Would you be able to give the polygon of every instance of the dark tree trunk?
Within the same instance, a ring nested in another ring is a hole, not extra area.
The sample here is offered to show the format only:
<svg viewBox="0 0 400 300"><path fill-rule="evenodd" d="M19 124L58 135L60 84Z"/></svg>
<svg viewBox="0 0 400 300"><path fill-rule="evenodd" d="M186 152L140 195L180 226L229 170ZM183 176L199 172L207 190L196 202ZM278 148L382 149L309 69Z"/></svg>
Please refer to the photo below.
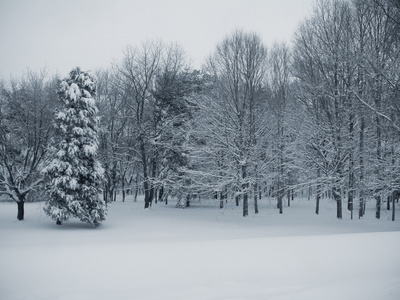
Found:
<svg viewBox="0 0 400 300"><path fill-rule="evenodd" d="M393 194L392 197L391 196L393 202L392 205L392 221L395 221L395 202L396 196L395 198Z"/></svg>
<svg viewBox="0 0 400 300"><path fill-rule="evenodd" d="M103 193L103 199L105 203L108 203L107 194L107 187L105 183Z"/></svg>
<svg viewBox="0 0 400 300"><path fill-rule="evenodd" d="M185 205L186 207L190 207L190 200L191 196L189 193L186 197L186 201Z"/></svg>
<svg viewBox="0 0 400 300"><path fill-rule="evenodd" d="M360 184L359 197L359 220L364 214L364 201L365 203L364 196L364 141L365 121L361 111L360 127L359 140L359 180Z"/></svg>
<svg viewBox="0 0 400 300"><path fill-rule="evenodd" d="M144 207L145 209L150 207L150 195L149 184L148 179L144 179L146 180L143 183L145 196L144 201L144 204L145 202Z"/></svg>
<svg viewBox="0 0 400 300"><path fill-rule="evenodd" d="M243 196L243 217L248 216L248 183L244 182L243 182L242 186ZM246 167L244 164L242 167L242 180L245 181L247 176L247 172Z"/></svg>
<svg viewBox="0 0 400 300"><path fill-rule="evenodd" d="M158 197L158 201L162 202L163 200L164 188L162 185L159 190Z"/></svg>
<svg viewBox="0 0 400 300"><path fill-rule="evenodd" d="M290 207L291 195L291 190L289 189L288 188L287 193L288 207Z"/></svg>
<svg viewBox="0 0 400 300"><path fill-rule="evenodd" d="M318 214L319 214L320 201L321 197L321 191L320 174L320 168L317 169L317 173L318 181L316 191L317 192L316 199L316 208L315 213Z"/></svg>
<svg viewBox="0 0 400 300"><path fill-rule="evenodd" d="M155 196L155 187L153 183L150 183L149 201L149 205L151 206ZM156 160L154 157L151 162L151 172L150 176L153 178L154 178L156 173L156 169L157 163L156 165Z"/></svg>
<svg viewBox="0 0 400 300"><path fill-rule="evenodd" d="M150 185L148 171L148 165L145 144L142 136L139 136L140 148L141 158L143 170L143 179L144 177L143 185L145 197L144 200L144 207L145 209L150 207Z"/></svg>
<svg viewBox="0 0 400 300"><path fill-rule="evenodd" d="M152 201L153 203L155 193L155 189L153 184L150 184L149 199L149 204L151 208L152 205Z"/></svg>
<svg viewBox="0 0 400 300"><path fill-rule="evenodd" d="M353 190L349 190L348 195L348 210L350 210L351 214L351 219L353 219L353 199L354 201L353 197L354 199L353 194Z"/></svg>
<svg viewBox="0 0 400 300"><path fill-rule="evenodd" d="M378 195L376 197L375 195L376 203L376 218L379 219L380 219L381 203L381 197L382 196Z"/></svg>
<svg viewBox="0 0 400 300"><path fill-rule="evenodd" d="M354 183L355 179L354 172L354 158L352 149L351 148L349 155L349 167L348 165L349 171L348 169L349 175L349 183L348 200L347 207L348 209L351 213L351 219L353 219L353 212L354 204L353 206L354 198ZM354 120L355 116L353 112L354 111L352 102L350 100L350 110L349 131L350 139L354 141Z"/></svg>
<svg viewBox="0 0 400 300"><path fill-rule="evenodd" d="M316 208L315 213L318 214L319 214L320 200L321 195L317 190L316 201Z"/></svg>
<svg viewBox="0 0 400 300"><path fill-rule="evenodd" d="M277 205L279 209L279 214L282 214L283 212L282 195L279 191L278 202L278 204Z"/></svg>
<svg viewBox="0 0 400 300"><path fill-rule="evenodd" d="M337 217L338 219L342 219L342 201L340 192L337 187L336 187L332 189L332 191L333 197L336 202L337 206Z"/></svg>
<svg viewBox="0 0 400 300"><path fill-rule="evenodd" d="M137 202L138 190L139 189L138 184L138 175L136 175L135 184L135 191L134 198L134 202Z"/></svg>
<svg viewBox="0 0 400 300"><path fill-rule="evenodd" d="M282 183L281 180L278 184L277 191L277 208L279 209L279 213L282 214L283 212L283 206L284 188Z"/></svg>
<svg viewBox="0 0 400 300"><path fill-rule="evenodd" d="M125 173L124 175L121 182L122 182L122 188L121 186L122 190L122 202L125 202L126 195L125 182Z"/></svg>
<svg viewBox="0 0 400 300"><path fill-rule="evenodd" d="M18 208L17 219L21 221L22 220L24 219L24 200L20 200L17 204Z"/></svg>
<svg viewBox="0 0 400 300"><path fill-rule="evenodd" d="M258 184L255 184L254 189L254 204L255 214L258 214L259 213L258 208Z"/></svg>
<svg viewBox="0 0 400 300"><path fill-rule="evenodd" d="M243 217L248 216L248 195L246 191L243 196Z"/></svg>

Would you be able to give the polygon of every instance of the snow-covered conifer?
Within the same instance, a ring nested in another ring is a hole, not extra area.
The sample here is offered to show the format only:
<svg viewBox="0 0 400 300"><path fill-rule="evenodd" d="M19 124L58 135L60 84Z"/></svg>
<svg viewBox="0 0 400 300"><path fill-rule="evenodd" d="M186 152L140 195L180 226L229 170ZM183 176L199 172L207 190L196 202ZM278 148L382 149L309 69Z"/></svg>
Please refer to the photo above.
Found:
<svg viewBox="0 0 400 300"><path fill-rule="evenodd" d="M62 221L66 221L71 216L78 218L82 221L98 226L105 218L106 206L104 202L99 196L99 190L100 184L103 179L103 169L96 157L98 146L97 129L98 119L94 96L96 92L95 76L89 72L84 72L78 68L71 70L69 78L60 82L59 97L63 104L63 108L56 113L55 121L59 134L59 139L52 162L48 166L45 171L51 181L48 187L50 197L44 208L45 212L60 225Z"/></svg>

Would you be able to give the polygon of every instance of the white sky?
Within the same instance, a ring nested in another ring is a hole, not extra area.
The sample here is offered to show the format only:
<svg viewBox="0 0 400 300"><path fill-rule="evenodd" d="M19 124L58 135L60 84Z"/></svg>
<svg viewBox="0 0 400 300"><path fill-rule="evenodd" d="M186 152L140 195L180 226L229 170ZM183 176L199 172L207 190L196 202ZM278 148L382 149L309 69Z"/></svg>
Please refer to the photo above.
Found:
<svg viewBox="0 0 400 300"><path fill-rule="evenodd" d="M310 14L313 0L101 0L0 0L0 78L8 79L12 76L19 76L29 68L35 72L46 67L50 73L58 72L63 78L71 69L78 66L85 70L109 67L112 61L121 59L127 45L138 45L145 40L160 39L166 42L176 42L184 48L188 58L192 60L193 66L198 67L224 37L237 29L257 32L268 47L275 41L290 41L300 21Z"/></svg>

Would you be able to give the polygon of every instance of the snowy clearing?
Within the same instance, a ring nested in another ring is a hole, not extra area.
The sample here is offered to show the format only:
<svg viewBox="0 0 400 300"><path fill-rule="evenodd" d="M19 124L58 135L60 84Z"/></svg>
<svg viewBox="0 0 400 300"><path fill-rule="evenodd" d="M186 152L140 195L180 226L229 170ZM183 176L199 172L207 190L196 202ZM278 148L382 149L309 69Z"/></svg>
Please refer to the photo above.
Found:
<svg viewBox="0 0 400 300"><path fill-rule="evenodd" d="M98 300L107 299L335 299L400 299L400 221L390 222L390 212L382 210L382 220L375 220L372 202L364 218L350 220L347 210L342 221L335 218L335 203L323 199L320 216L314 214L314 201L295 200L290 207L285 207L283 215L279 215L274 207L275 202L268 200L260 203L260 214L241 218L241 210L229 204L222 211L218 207L219 203L212 201L197 203L186 209L176 209L173 202L167 206L160 203L147 210L143 210L143 201L133 201L111 203L106 221L98 229L73 219L59 227L42 210L44 203L26 203L25 221L16 221L16 203L0 203L0 299Z"/></svg>

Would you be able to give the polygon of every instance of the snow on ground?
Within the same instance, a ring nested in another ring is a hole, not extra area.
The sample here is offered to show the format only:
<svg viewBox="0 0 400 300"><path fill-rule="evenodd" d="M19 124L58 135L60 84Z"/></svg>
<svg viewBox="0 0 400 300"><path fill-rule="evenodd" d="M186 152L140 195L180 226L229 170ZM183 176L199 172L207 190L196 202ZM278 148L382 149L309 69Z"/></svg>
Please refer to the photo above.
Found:
<svg viewBox="0 0 400 300"><path fill-rule="evenodd" d="M43 214L43 203L26 203L25 221L16 221L16 203L0 203L0 299L9 300L21 299L38 300L173 299L364 299L400 299L400 214L395 222L390 221L390 213L382 209L382 218L375 221L372 201L364 218L351 220L349 213L345 212L343 220L336 220L335 205L331 200L323 200L320 215L314 215L314 201L295 200L290 207L285 207L283 216L278 214L274 201L268 200L260 203L260 214L243 218L239 209L230 204L221 210L215 201L203 201L185 209L174 208L174 202L167 206L159 203L148 210L143 210L143 201L134 201L111 203L107 219L101 227L97 228L72 220L60 226Z"/></svg>

